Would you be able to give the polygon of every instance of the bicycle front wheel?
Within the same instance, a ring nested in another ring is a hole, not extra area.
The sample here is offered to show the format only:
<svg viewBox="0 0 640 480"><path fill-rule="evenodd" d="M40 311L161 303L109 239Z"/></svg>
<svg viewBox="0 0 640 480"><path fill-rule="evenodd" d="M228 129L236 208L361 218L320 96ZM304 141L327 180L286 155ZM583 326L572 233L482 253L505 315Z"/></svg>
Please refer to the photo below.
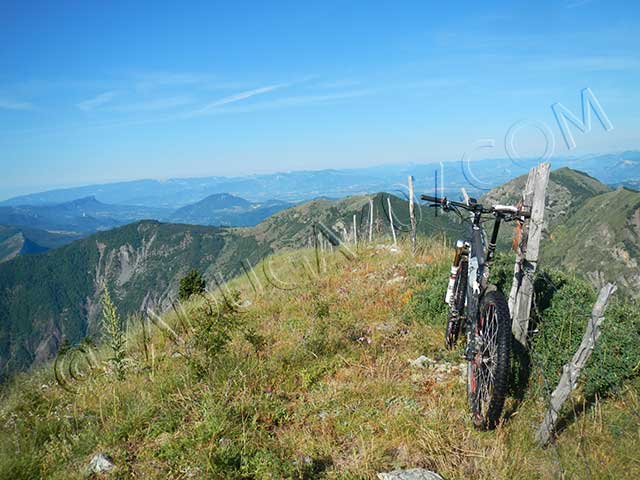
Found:
<svg viewBox="0 0 640 480"><path fill-rule="evenodd" d="M492 291L485 294L481 299L478 320L475 328L476 338L476 354L468 364L467 377L467 390L469 403L472 413L472 419L475 426L482 429L493 429L499 421L507 394L510 368L511 332L511 322L508 305L503 294L498 291Z"/></svg>

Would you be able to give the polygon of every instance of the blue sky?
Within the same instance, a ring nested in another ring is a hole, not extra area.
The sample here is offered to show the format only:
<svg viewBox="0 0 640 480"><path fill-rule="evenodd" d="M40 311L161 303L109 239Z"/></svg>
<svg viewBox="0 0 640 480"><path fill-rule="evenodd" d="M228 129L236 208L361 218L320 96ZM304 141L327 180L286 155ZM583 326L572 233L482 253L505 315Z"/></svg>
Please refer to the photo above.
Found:
<svg viewBox="0 0 640 480"><path fill-rule="evenodd" d="M496 146L473 155L485 157L504 156L504 135L516 121L530 122L518 134L518 151L524 155L541 155L545 142L532 122L543 122L555 136L555 155L572 155L640 148L640 43L638 2L575 0L544 2L332 2L318 2L52 2L3 2L0 8L0 159L0 198L45 188L130 179L246 174L287 170L352 167L378 164L459 160L479 139L494 139ZM591 132L583 135L574 130L577 148L569 152L563 142L550 106L558 101L580 116L580 91L589 86L615 127L606 133L596 119Z"/></svg>

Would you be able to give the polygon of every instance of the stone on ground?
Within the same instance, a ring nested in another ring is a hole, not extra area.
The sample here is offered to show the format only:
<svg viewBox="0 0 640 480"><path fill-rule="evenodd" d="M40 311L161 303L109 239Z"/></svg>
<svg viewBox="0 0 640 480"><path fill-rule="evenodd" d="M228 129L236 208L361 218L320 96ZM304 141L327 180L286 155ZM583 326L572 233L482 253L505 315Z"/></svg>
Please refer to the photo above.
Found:
<svg viewBox="0 0 640 480"><path fill-rule="evenodd" d="M400 470L396 470L386 473L377 473L379 480L444 480L441 476L434 472L419 468L414 469Z"/></svg>

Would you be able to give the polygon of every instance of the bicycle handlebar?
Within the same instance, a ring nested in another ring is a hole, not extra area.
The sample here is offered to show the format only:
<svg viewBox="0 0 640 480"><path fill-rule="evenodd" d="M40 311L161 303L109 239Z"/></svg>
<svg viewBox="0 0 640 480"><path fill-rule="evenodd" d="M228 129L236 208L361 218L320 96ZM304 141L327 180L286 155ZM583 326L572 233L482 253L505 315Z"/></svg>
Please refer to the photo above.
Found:
<svg viewBox="0 0 640 480"><path fill-rule="evenodd" d="M530 218L530 212L514 206L499 205L495 205L490 208L483 207L481 204L475 204L467 205L469 204L449 200L445 197L435 197L427 195L421 195L421 199L427 201L444 208L455 207L462 208L469 211L478 212L485 214L497 213L500 214L510 214L526 218Z"/></svg>

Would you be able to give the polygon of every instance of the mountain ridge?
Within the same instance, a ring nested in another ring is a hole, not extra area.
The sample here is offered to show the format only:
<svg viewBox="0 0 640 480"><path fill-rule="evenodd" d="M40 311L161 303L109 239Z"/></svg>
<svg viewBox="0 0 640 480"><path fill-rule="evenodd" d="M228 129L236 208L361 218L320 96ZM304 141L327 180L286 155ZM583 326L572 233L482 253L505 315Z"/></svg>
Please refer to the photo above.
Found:
<svg viewBox="0 0 640 480"><path fill-rule="evenodd" d="M107 203L176 208L196 202L211 194L226 192L257 202L274 197L290 202L304 201L323 195L335 198L381 191L394 191L399 184L406 185L406 175L415 175L417 190L430 191L433 187L433 181L436 170L445 182L443 187L448 195L457 194L460 187L465 187L472 194L479 197L483 193L527 172L529 168L538 164L538 159L522 159L494 158L465 163L459 161L397 164L355 168L294 171L231 177L216 176L195 178L171 179L164 181L146 179L59 189L17 196L0 202L1 205L60 203L88 195L95 195L98 199ZM622 152L581 156L572 158L562 157L550 159L554 168L567 167L583 170L606 184L615 184L626 181L640 181L640 151L630 150Z"/></svg>
<svg viewBox="0 0 640 480"><path fill-rule="evenodd" d="M353 243L354 219L360 242L368 238L370 198L374 206L373 238L390 242L389 202L392 208L395 228L398 234L407 234L409 222L407 201L387 193L373 196L355 196L337 200L320 199L300 204L276 213L254 227L212 227L165 223L147 220L99 233L48 252L16 258L0 265L0 368L5 374L28 367L35 361L50 358L64 336L73 342L98 333L99 300L103 283L110 286L117 304L125 316L135 313L148 306L166 310L176 297L178 281L191 268L199 269L211 285L229 278L273 252L316 246L313 225L320 223L331 229L348 245ZM587 277L604 276L630 288L637 277L637 251L640 216L635 200L640 194L631 190L613 190L578 171L562 170L551 173L549 207L542 248L543 261L578 271ZM451 239L463 237L466 229L452 213L447 214L417 205L418 231L423 236L443 235ZM577 236L580 218L594 225L594 231L607 233L616 256L603 258L590 252L599 245L592 236ZM522 178L517 178L486 197L498 196L503 202L521 193ZM620 215L594 215L590 213L594 204L603 200ZM577 254L575 262L567 253ZM506 227L504 237L510 232Z"/></svg>

